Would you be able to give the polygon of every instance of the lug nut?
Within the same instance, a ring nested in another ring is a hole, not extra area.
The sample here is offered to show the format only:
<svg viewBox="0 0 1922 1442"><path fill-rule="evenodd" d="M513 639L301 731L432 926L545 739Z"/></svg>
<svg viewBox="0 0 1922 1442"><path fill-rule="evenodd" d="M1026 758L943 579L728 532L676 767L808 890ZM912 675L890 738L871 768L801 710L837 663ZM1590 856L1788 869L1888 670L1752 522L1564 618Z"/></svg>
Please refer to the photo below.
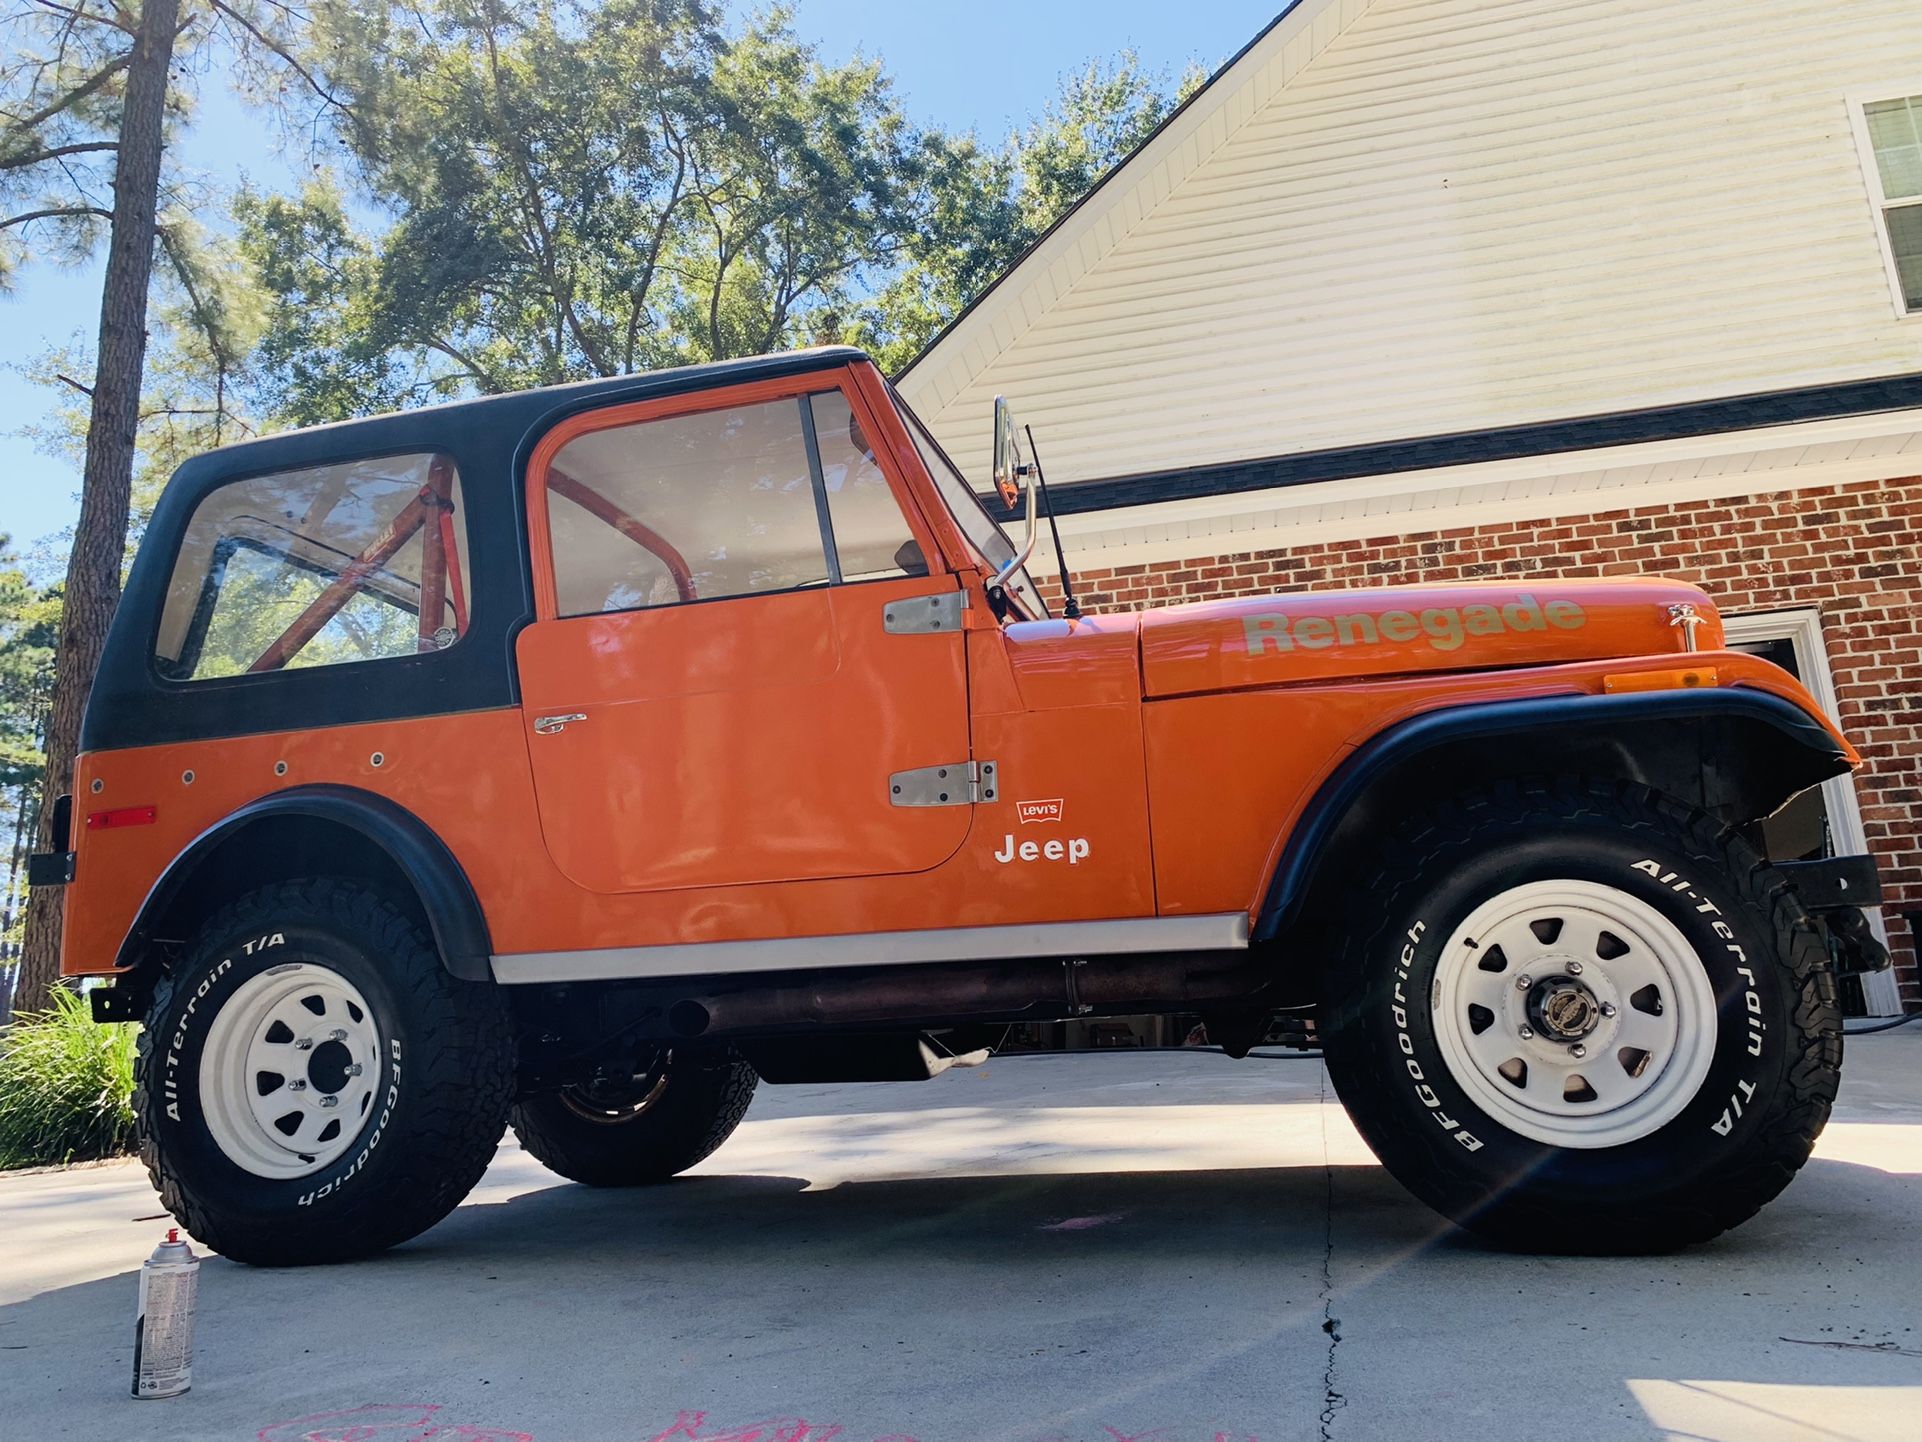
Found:
<svg viewBox="0 0 1922 1442"><path fill-rule="evenodd" d="M337 1042L344 1042L348 1035L347 1031L342 1028L335 1028L329 1034L330 1039Z"/></svg>
<svg viewBox="0 0 1922 1442"><path fill-rule="evenodd" d="M1532 985L1532 978L1525 974L1517 977L1516 986L1518 990L1525 991L1529 990Z"/></svg>
<svg viewBox="0 0 1922 1442"><path fill-rule="evenodd" d="M1519 1036L1524 1040L1530 1040L1534 1038L1534 1033L1531 1027L1524 1025L1519 1028Z"/></svg>
<svg viewBox="0 0 1922 1442"><path fill-rule="evenodd" d="M1586 1046L1580 1043L1576 1043L1570 1047L1572 1056L1579 1060L1585 1058L1587 1054Z"/></svg>
<svg viewBox="0 0 1922 1442"><path fill-rule="evenodd" d="M294 1044L297 1050L306 1051L311 1050L315 1044L312 1037L300 1037L295 1040Z"/></svg>
<svg viewBox="0 0 1922 1442"><path fill-rule="evenodd" d="M326 1109L336 1108L339 1104L339 1099L337 1095L328 1094L330 1095L324 1095L319 1098L319 1106Z"/></svg>
<svg viewBox="0 0 1922 1442"><path fill-rule="evenodd" d="M307 1082L302 1079L292 1079L287 1082L287 1089L291 1092L301 1092L307 1090Z"/></svg>
<svg viewBox="0 0 1922 1442"><path fill-rule="evenodd" d="M350 1077L356 1077L361 1075L363 1071L363 1067L361 1063L353 1062L346 1065L345 1070L346 1075Z"/></svg>
<svg viewBox="0 0 1922 1442"><path fill-rule="evenodd" d="M1581 962L1572 960L1568 964L1567 969L1570 975L1580 975L1583 971L1583 966Z"/></svg>
<svg viewBox="0 0 1922 1442"><path fill-rule="evenodd" d="M1617 1014L1617 1007L1612 1003L1604 1003L1601 1008L1602 1015L1607 1018L1614 1018Z"/></svg>

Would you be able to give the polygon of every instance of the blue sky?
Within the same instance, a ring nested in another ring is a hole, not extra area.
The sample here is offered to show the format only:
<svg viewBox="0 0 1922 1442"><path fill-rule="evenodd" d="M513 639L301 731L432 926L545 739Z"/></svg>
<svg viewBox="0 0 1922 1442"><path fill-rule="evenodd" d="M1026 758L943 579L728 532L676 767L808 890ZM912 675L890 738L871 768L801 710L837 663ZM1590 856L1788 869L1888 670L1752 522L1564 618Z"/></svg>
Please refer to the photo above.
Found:
<svg viewBox="0 0 1922 1442"><path fill-rule="evenodd" d="M1177 72L1192 59L1211 71L1241 47L1285 5L1285 0L1188 0L1179 6L1133 0L972 0L968 5L880 5L871 0L794 0L796 30L835 60L858 51L881 59L893 75L909 113L918 120L998 138L1033 112L1052 92L1059 76L1094 58L1133 47L1148 66ZM43 264L23 268L11 293L0 296L0 528L21 549L72 524L77 508L78 474L65 463L40 454L17 431L45 411L49 398L12 369L51 346L92 330L98 315L98 269L66 270ZM271 127L226 95L219 75L202 77L200 113L183 142L183 162L225 187L246 177L266 189L291 188L291 170L276 150Z"/></svg>

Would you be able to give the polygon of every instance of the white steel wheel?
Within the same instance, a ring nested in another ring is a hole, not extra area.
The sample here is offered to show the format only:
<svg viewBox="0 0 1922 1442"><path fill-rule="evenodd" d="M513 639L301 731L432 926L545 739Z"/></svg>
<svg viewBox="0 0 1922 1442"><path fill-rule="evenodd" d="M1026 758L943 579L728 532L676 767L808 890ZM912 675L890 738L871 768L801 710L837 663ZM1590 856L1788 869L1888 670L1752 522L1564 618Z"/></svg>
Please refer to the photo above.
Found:
<svg viewBox="0 0 1922 1442"><path fill-rule="evenodd" d="M1596 1149L1623 1145L1654 1133L1678 1116L1700 1090L1711 1067L1719 1028L1714 990L1700 960L1679 929L1650 904L1615 887L1580 880L1555 880L1515 886L1483 902L1454 930L1438 959L1432 996L1437 1046L1454 1080L1491 1119L1523 1137L1565 1148Z"/></svg>
<svg viewBox="0 0 1922 1442"><path fill-rule="evenodd" d="M224 1155L242 1170L266 1178L297 1179L321 1170L347 1150L365 1129L381 1077L382 1036L364 996L347 980L328 967L303 961L273 968L244 982L218 1011L209 1028L199 1070L200 1102L208 1131Z"/></svg>

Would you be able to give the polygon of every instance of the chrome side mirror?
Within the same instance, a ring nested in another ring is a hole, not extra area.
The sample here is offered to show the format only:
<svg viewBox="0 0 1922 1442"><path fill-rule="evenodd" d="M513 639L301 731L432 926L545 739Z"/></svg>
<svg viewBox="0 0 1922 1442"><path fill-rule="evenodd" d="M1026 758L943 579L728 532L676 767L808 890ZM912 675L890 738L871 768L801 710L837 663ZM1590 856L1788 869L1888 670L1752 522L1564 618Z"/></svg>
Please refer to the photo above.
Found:
<svg viewBox="0 0 1922 1442"><path fill-rule="evenodd" d="M1011 508L1018 505L1026 473L1020 462L1016 424L1011 407L1004 397L997 395L994 400L993 417L993 479L1004 503Z"/></svg>
<svg viewBox="0 0 1922 1442"><path fill-rule="evenodd" d="M1037 542L1037 488L1029 482L1034 468L1021 460L1017 428L1012 409L1004 397L997 395L994 402L993 465L995 485L1004 503L1011 508L1017 506L1026 492L1026 537L1019 550L997 573L994 584L1001 587L1028 562Z"/></svg>

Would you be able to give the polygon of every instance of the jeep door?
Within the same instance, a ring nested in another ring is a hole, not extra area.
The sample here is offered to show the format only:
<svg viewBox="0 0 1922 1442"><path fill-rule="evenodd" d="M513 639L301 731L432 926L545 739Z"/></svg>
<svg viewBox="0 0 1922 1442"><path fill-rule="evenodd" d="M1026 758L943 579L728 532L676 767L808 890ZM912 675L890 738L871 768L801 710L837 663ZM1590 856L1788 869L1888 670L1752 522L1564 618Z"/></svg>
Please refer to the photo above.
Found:
<svg viewBox="0 0 1922 1442"><path fill-rule="evenodd" d="M960 581L948 571L903 479L867 440L876 429L846 369L598 410L567 419L543 438L530 461L527 492L538 618L516 642L525 722L545 842L557 866L581 887L608 893L921 871L940 865L964 842L972 808L958 789L949 805L895 805L892 773L965 762L969 754ZM912 614L953 618L937 630L901 621Z"/></svg>

